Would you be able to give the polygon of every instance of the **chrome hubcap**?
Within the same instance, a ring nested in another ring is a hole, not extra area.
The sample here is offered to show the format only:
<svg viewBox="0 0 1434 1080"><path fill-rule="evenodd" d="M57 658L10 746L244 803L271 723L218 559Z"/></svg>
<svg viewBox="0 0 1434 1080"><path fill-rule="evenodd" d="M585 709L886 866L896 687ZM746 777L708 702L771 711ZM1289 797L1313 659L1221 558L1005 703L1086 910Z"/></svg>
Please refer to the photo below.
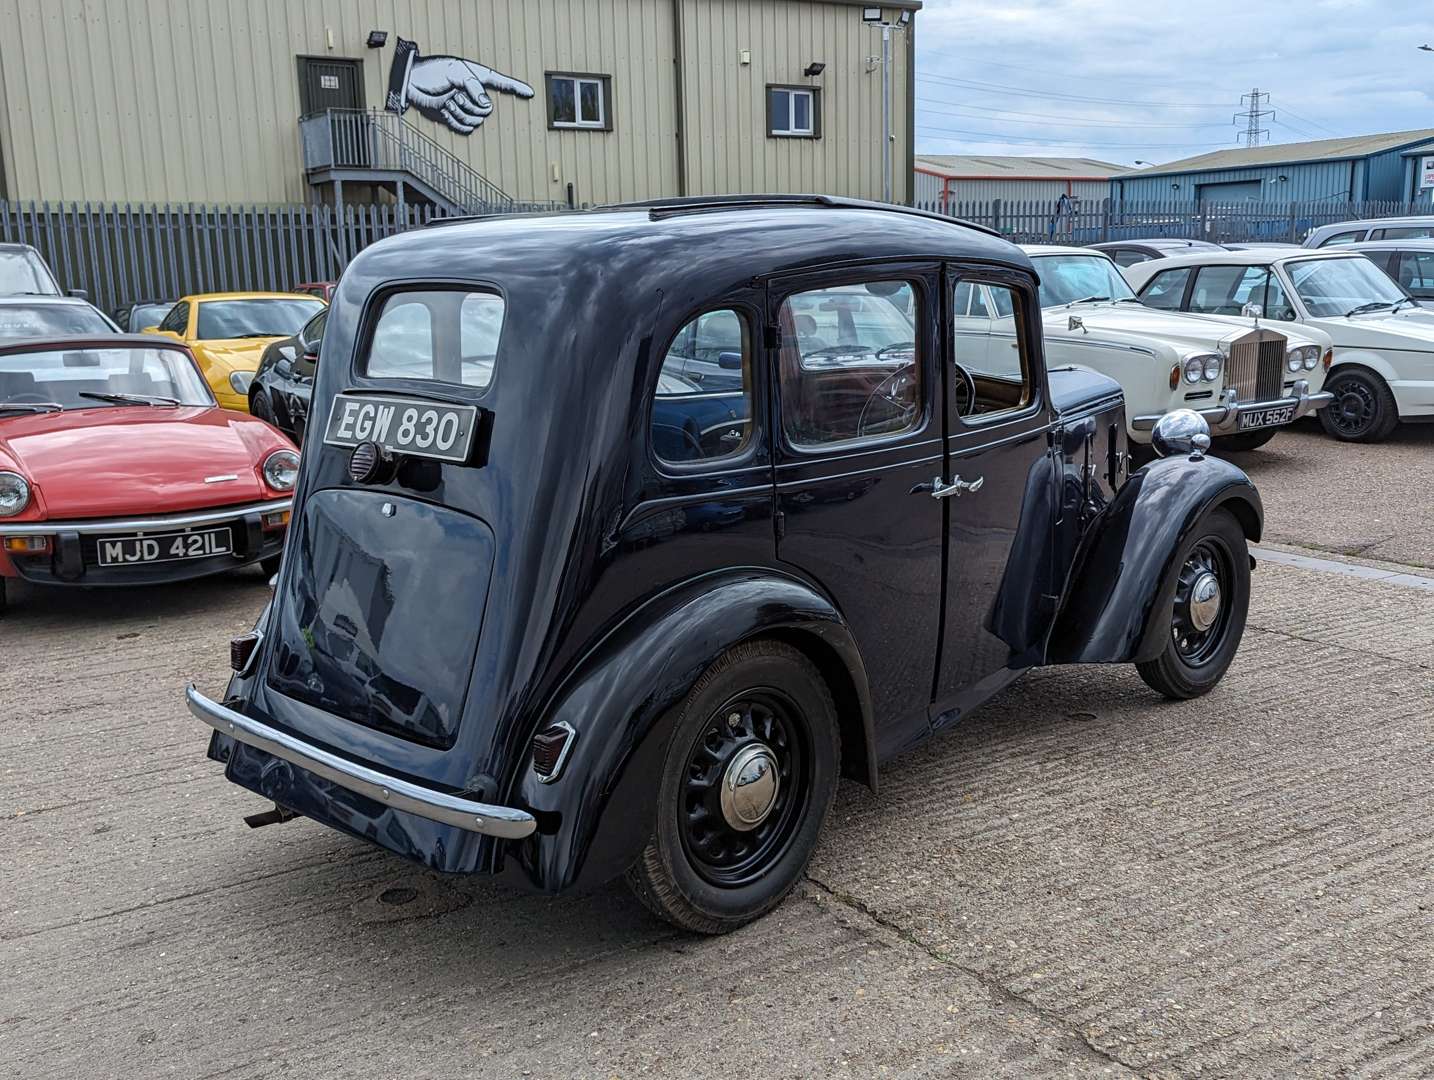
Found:
<svg viewBox="0 0 1434 1080"><path fill-rule="evenodd" d="M723 774L720 792L720 805L725 822L734 830L745 832L755 829L764 822L775 806L779 790L779 775L775 756L765 744L755 743L743 747L732 759Z"/></svg>
<svg viewBox="0 0 1434 1080"><path fill-rule="evenodd" d="M1214 574L1207 571L1199 576L1190 590L1189 609L1190 624L1198 631L1204 632L1214 625L1219 616L1221 604L1221 593L1218 579Z"/></svg>

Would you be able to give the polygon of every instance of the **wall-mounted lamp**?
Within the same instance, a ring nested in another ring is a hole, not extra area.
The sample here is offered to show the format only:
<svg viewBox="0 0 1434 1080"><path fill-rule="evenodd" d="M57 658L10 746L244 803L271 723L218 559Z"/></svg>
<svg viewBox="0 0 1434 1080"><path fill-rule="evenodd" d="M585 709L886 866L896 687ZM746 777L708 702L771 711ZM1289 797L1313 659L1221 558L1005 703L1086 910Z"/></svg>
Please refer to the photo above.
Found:
<svg viewBox="0 0 1434 1080"><path fill-rule="evenodd" d="M1289 181L1287 175L1281 174L1271 179L1267 182L1274 183L1281 183Z"/></svg>
<svg viewBox="0 0 1434 1080"><path fill-rule="evenodd" d="M864 7L862 13L863 20L867 22L880 22L882 19L882 9L879 7Z"/></svg>
<svg viewBox="0 0 1434 1080"><path fill-rule="evenodd" d="M816 77L821 75L826 67L825 63L815 61L808 64L803 73L807 77Z"/></svg>
<svg viewBox="0 0 1434 1080"><path fill-rule="evenodd" d="M909 24L911 19L912 13L909 9L902 11L899 16L898 19L899 24L904 26Z"/></svg>
<svg viewBox="0 0 1434 1080"><path fill-rule="evenodd" d="M372 30L368 35L366 44L368 48L381 48L385 46L388 34L386 31L378 30Z"/></svg>
<svg viewBox="0 0 1434 1080"><path fill-rule="evenodd" d="M1171 183L1171 189L1177 191L1180 189L1179 183Z"/></svg>

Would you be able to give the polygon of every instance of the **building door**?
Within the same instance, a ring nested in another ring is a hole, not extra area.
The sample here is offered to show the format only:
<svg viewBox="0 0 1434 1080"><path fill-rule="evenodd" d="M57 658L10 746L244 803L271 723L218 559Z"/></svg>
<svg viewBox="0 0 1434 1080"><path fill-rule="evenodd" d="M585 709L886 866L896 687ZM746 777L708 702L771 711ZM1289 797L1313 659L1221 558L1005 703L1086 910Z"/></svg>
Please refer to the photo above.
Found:
<svg viewBox="0 0 1434 1080"><path fill-rule="evenodd" d="M333 109L363 109L362 60L298 56L298 66L300 110L302 116Z"/></svg>

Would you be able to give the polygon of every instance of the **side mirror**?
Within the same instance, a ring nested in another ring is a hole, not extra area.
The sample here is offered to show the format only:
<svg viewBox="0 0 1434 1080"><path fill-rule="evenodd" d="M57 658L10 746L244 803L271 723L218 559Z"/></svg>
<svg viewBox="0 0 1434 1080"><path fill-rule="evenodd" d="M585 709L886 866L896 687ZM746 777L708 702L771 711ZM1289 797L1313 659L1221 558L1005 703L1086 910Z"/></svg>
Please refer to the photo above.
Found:
<svg viewBox="0 0 1434 1080"><path fill-rule="evenodd" d="M66 294L67 296L84 300L87 300L89 295L88 291L83 289L69 289Z"/></svg>
<svg viewBox="0 0 1434 1080"><path fill-rule="evenodd" d="M740 370L742 367L742 354L739 352L720 352L718 355L718 364L720 368L728 370Z"/></svg>
<svg viewBox="0 0 1434 1080"><path fill-rule="evenodd" d="M1255 303L1246 303L1241 310L1242 317L1259 318L1265 314L1262 305Z"/></svg>
<svg viewBox="0 0 1434 1080"><path fill-rule="evenodd" d="M1177 409L1163 415L1156 423L1152 433L1152 446L1160 457L1182 454L1189 454L1193 460L1198 460L1210 449L1211 441L1209 425L1200 414L1190 409Z"/></svg>

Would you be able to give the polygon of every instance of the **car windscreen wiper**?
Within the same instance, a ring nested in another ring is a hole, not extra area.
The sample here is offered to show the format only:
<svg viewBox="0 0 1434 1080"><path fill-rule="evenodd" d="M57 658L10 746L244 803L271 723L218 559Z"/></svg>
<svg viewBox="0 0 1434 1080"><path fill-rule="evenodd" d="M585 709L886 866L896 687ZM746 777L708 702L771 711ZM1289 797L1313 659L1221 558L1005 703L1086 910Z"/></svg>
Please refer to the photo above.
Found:
<svg viewBox="0 0 1434 1080"><path fill-rule="evenodd" d="M1073 306L1079 304L1098 302L1106 302L1110 300L1110 296L1098 295L1092 295L1068 302L1067 306Z"/></svg>
<svg viewBox="0 0 1434 1080"><path fill-rule="evenodd" d="M1128 297L1122 297L1116 298L1114 302L1119 303L1124 302L1129 303L1144 304L1137 296L1130 296Z"/></svg>
<svg viewBox="0 0 1434 1080"><path fill-rule="evenodd" d="M1395 307L1395 305L1387 302L1371 302L1360 305L1344 314L1346 318L1357 314Z"/></svg>
<svg viewBox="0 0 1434 1080"><path fill-rule="evenodd" d="M1391 313L1397 312L1407 305L1417 305L1418 301L1412 297L1405 297L1394 303L1391 309Z"/></svg>
<svg viewBox="0 0 1434 1080"><path fill-rule="evenodd" d="M159 407L176 407L181 405L180 401L174 398L156 395L145 395L141 394L80 391L77 395L82 398L122 404L136 404Z"/></svg>
<svg viewBox="0 0 1434 1080"><path fill-rule="evenodd" d="M40 413L56 411L62 411L64 407L61 403L47 402L6 402L0 403L0 412L23 411Z"/></svg>
<svg viewBox="0 0 1434 1080"><path fill-rule="evenodd" d="M262 332L252 332L230 336L232 340L256 338L282 337L287 335L274 332L264 331Z"/></svg>

